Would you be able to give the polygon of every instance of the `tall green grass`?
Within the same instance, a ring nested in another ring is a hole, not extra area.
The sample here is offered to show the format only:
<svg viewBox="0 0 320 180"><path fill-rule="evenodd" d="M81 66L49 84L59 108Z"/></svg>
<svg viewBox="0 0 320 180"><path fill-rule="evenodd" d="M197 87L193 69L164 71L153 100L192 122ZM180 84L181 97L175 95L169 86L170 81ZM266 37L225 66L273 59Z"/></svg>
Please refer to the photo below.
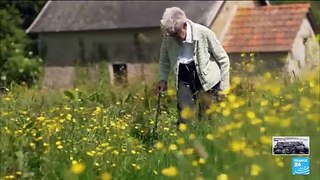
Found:
<svg viewBox="0 0 320 180"><path fill-rule="evenodd" d="M292 83L278 77L273 77L272 72L256 77L233 75L231 81L231 89L227 98L221 102L212 104L207 114L212 119L207 121L201 121L194 116L186 127L182 125L178 131L175 124L177 116L175 90L171 81L170 90L161 98L161 112L156 137L152 136L151 130L155 123L156 99L154 88L155 82L145 85L136 84L125 88L120 86L113 87L100 80L94 85L80 87L63 91L43 89L29 89L25 87L10 87L2 96L0 103L0 179L109 179L174 179L317 179L320 175L319 166L320 160L319 91L319 69ZM291 156L271 156L271 136L310 136L311 159L311 170L308 176L293 176L291 172Z"/></svg>

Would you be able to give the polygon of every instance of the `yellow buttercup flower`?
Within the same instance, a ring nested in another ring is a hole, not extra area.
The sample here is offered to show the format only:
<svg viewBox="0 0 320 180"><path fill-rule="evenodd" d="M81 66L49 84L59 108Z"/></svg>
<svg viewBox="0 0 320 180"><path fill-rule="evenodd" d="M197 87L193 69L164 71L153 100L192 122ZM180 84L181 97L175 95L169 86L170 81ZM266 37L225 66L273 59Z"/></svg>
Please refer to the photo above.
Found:
<svg viewBox="0 0 320 180"><path fill-rule="evenodd" d="M260 106L264 107L265 106L269 104L269 101L268 100L264 100L260 102Z"/></svg>
<svg viewBox="0 0 320 180"><path fill-rule="evenodd" d="M237 152L245 150L246 146L247 145L245 141L242 140L240 141L235 140L231 142L230 145L231 151L236 152Z"/></svg>
<svg viewBox="0 0 320 180"><path fill-rule="evenodd" d="M225 95L228 95L230 93L231 89L232 88L227 88L225 89L224 89L218 93Z"/></svg>
<svg viewBox="0 0 320 180"><path fill-rule="evenodd" d="M183 123L179 124L179 130L182 131L182 132L187 130L187 125Z"/></svg>
<svg viewBox="0 0 320 180"><path fill-rule="evenodd" d="M184 153L185 155L189 155L193 154L194 150L193 148L188 148L184 150Z"/></svg>
<svg viewBox="0 0 320 180"><path fill-rule="evenodd" d="M258 176L262 170L262 169L259 165L253 164L252 163L250 172L251 176Z"/></svg>
<svg viewBox="0 0 320 180"><path fill-rule="evenodd" d="M185 143L185 139L183 138L179 138L176 140L178 144L184 144Z"/></svg>
<svg viewBox="0 0 320 180"><path fill-rule="evenodd" d="M113 150L112 153L113 154L115 155L119 155L119 151L117 150ZM90 151L93 153L91 154L95 154L95 152L94 151Z"/></svg>
<svg viewBox="0 0 320 180"><path fill-rule="evenodd" d="M38 119L36 120L43 121L45 120L45 117L41 116L36 118Z"/></svg>
<svg viewBox="0 0 320 180"><path fill-rule="evenodd" d="M270 145L272 141L271 138L272 137L265 136L261 136L259 140L260 140L261 143L266 145Z"/></svg>
<svg viewBox="0 0 320 180"><path fill-rule="evenodd" d="M281 127L285 127L285 128L290 126L291 122L291 119L284 119L280 121L280 125Z"/></svg>
<svg viewBox="0 0 320 180"><path fill-rule="evenodd" d="M57 146L61 145L61 141L57 141L56 143L56 147Z"/></svg>
<svg viewBox="0 0 320 180"><path fill-rule="evenodd" d="M217 105L216 104L212 104L211 103L210 108L207 109L205 113L207 114L205 115L209 115L216 111Z"/></svg>
<svg viewBox="0 0 320 180"><path fill-rule="evenodd" d="M285 97L287 100L292 100L294 98L293 94L286 94Z"/></svg>
<svg viewBox="0 0 320 180"><path fill-rule="evenodd" d="M206 162L207 161L203 158L199 158L199 163L201 164L205 164Z"/></svg>
<svg viewBox="0 0 320 180"><path fill-rule="evenodd" d="M230 94L228 97L228 99L230 103L234 103L236 100L236 96L234 94Z"/></svg>
<svg viewBox="0 0 320 180"><path fill-rule="evenodd" d="M169 149L169 150L173 151L177 150L177 145L175 144L170 144Z"/></svg>
<svg viewBox="0 0 320 180"><path fill-rule="evenodd" d="M204 178L200 176L198 176L198 178L197 176L195 180L204 180Z"/></svg>
<svg viewBox="0 0 320 180"><path fill-rule="evenodd" d="M230 115L231 113L230 109L228 108L224 109L222 112L223 116L225 116L225 117Z"/></svg>
<svg viewBox="0 0 320 180"><path fill-rule="evenodd" d="M222 102L219 104L221 108L225 108L227 106L226 102Z"/></svg>
<svg viewBox="0 0 320 180"><path fill-rule="evenodd" d="M192 163L192 165L196 167L197 165L198 167L198 162L194 160Z"/></svg>
<svg viewBox="0 0 320 180"><path fill-rule="evenodd" d="M253 64L247 64L245 67L248 72L253 72L255 68L255 65Z"/></svg>
<svg viewBox="0 0 320 180"><path fill-rule="evenodd" d="M72 115L71 114L67 114L66 119L71 120L72 119Z"/></svg>
<svg viewBox="0 0 320 180"><path fill-rule="evenodd" d="M254 125L261 124L263 121L260 119L258 118L253 119L251 120L251 124Z"/></svg>
<svg viewBox="0 0 320 180"><path fill-rule="evenodd" d="M211 134L207 134L206 136L206 140L207 139L211 141L214 140L214 136Z"/></svg>
<svg viewBox="0 0 320 180"><path fill-rule="evenodd" d="M313 103L309 98L305 97L301 97L300 100L299 104L302 109L306 112L310 112L309 111L313 105Z"/></svg>
<svg viewBox="0 0 320 180"><path fill-rule="evenodd" d="M84 164L82 163L75 163L77 164L72 164L71 169L70 169L73 174L81 174L85 169L86 168Z"/></svg>
<svg viewBox="0 0 320 180"><path fill-rule="evenodd" d="M106 173L102 173L101 176L101 180L111 180L111 176L112 177L110 173L104 172Z"/></svg>
<svg viewBox="0 0 320 180"><path fill-rule="evenodd" d="M282 159L283 158L277 157L276 156L275 161L276 165L281 168L284 167L284 163Z"/></svg>
<svg viewBox="0 0 320 180"><path fill-rule="evenodd" d="M184 119L188 119L188 120L194 117L194 113L192 109L189 107L185 107L187 108L182 109L181 113L181 117Z"/></svg>
<svg viewBox="0 0 320 180"><path fill-rule="evenodd" d="M291 109L292 109L292 104L288 104L282 107L281 108L282 111L287 111Z"/></svg>
<svg viewBox="0 0 320 180"><path fill-rule="evenodd" d="M235 109L240 107L240 104L238 102L234 102L234 104L233 102L231 107Z"/></svg>
<svg viewBox="0 0 320 180"><path fill-rule="evenodd" d="M33 149L35 149L36 146L35 143L30 143L30 147Z"/></svg>
<svg viewBox="0 0 320 180"><path fill-rule="evenodd" d="M320 95L320 84L319 84L317 85L316 85L310 88L310 94L318 96Z"/></svg>
<svg viewBox="0 0 320 180"><path fill-rule="evenodd" d="M228 180L228 175L226 174L221 174L217 176L216 180Z"/></svg>
<svg viewBox="0 0 320 180"><path fill-rule="evenodd" d="M163 149L164 145L162 142L158 142L155 144L155 148L158 149Z"/></svg>
<svg viewBox="0 0 320 180"><path fill-rule="evenodd" d="M250 148L247 148L243 150L243 154L248 157L253 157L255 155L255 151L254 150Z"/></svg>
<svg viewBox="0 0 320 180"><path fill-rule="evenodd" d="M257 117L256 116L254 112L252 111L248 111L246 114L249 119L253 119Z"/></svg>
<svg viewBox="0 0 320 180"><path fill-rule="evenodd" d="M231 81L233 82L231 83L237 85L241 83L241 78L237 76L233 76L235 77L232 77Z"/></svg>
<svg viewBox="0 0 320 180"><path fill-rule="evenodd" d="M264 77L266 80L270 80L271 78L272 77L270 72L266 72L264 75Z"/></svg>
<svg viewBox="0 0 320 180"><path fill-rule="evenodd" d="M316 122L320 120L320 115L318 114L308 114L307 117L307 119L316 123Z"/></svg>
<svg viewBox="0 0 320 180"><path fill-rule="evenodd" d="M274 82L272 83L268 86L268 90L275 96L279 95L281 90L280 84L278 82Z"/></svg>
<svg viewBox="0 0 320 180"><path fill-rule="evenodd" d="M176 168L171 166L172 167L170 167L163 169L162 169L161 173L166 176L171 177L175 176L179 173L178 172Z"/></svg>
<svg viewBox="0 0 320 180"><path fill-rule="evenodd" d="M273 105L273 107L277 107L275 108L279 107L280 103L281 102L274 102Z"/></svg>
<svg viewBox="0 0 320 180"><path fill-rule="evenodd" d="M190 135L189 133L189 138L190 140L194 140L196 138L195 134L191 133Z"/></svg>
<svg viewBox="0 0 320 180"><path fill-rule="evenodd" d="M173 89L168 89L167 91L167 95L170 96L175 96L176 95L176 91Z"/></svg>

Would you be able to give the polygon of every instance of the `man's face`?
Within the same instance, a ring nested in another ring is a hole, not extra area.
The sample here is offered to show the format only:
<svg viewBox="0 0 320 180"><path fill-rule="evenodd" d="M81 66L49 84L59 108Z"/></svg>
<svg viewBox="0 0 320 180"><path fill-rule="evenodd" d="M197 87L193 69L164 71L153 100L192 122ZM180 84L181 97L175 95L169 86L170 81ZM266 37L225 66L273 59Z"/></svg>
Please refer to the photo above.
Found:
<svg viewBox="0 0 320 180"><path fill-rule="evenodd" d="M186 24L184 25L174 33L170 34L167 35L170 36L174 38L177 42L181 43L185 40L187 32L186 29Z"/></svg>

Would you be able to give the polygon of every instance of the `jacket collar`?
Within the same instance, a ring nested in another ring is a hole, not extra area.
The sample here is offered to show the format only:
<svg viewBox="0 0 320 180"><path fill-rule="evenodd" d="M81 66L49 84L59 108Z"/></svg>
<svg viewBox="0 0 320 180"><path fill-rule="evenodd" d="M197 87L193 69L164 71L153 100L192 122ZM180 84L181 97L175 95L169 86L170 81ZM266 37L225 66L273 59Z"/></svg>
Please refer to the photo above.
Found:
<svg viewBox="0 0 320 180"><path fill-rule="evenodd" d="M193 39L192 36L193 38L193 34L191 28L191 26L188 21L186 24L186 32L187 32L185 40L182 42L191 43L192 43Z"/></svg>
<svg viewBox="0 0 320 180"><path fill-rule="evenodd" d="M199 32L196 26L196 24L189 19L188 18L188 22L191 26L192 34L192 38L194 41L198 41L199 39Z"/></svg>

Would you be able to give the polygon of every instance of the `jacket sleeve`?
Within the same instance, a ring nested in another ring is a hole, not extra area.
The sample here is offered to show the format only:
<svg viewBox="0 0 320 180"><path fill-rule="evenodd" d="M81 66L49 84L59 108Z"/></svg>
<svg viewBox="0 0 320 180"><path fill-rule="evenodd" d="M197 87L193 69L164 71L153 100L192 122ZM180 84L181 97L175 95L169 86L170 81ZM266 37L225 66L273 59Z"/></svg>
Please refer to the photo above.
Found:
<svg viewBox="0 0 320 180"><path fill-rule="evenodd" d="M220 68L221 74L221 82L220 89L222 90L226 89L230 87L230 76L229 78L230 63L229 58L226 52L218 40L214 32L210 30L208 30L208 37L207 35L208 41L208 45L209 51L214 57L218 64Z"/></svg>
<svg viewBox="0 0 320 180"><path fill-rule="evenodd" d="M160 51L160 57L159 61L160 71L160 80L164 80L167 81L169 72L170 72L171 64L170 66L170 61L168 57L168 53L166 40L165 34L163 37L161 46Z"/></svg>

